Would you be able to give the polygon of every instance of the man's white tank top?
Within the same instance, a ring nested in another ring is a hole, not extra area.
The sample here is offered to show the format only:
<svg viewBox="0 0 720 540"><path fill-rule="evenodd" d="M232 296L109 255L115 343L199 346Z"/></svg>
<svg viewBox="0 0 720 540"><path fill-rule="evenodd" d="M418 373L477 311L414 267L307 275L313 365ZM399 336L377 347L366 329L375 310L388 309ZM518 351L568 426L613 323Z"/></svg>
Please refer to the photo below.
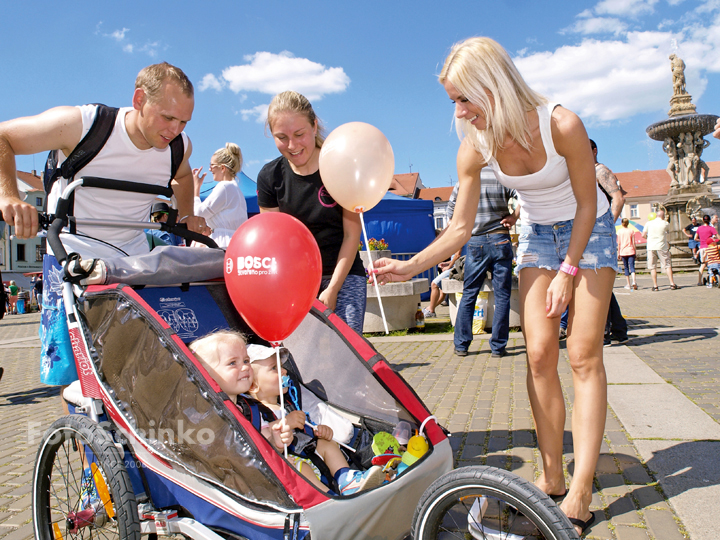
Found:
<svg viewBox="0 0 720 540"><path fill-rule="evenodd" d="M503 173L496 158L484 156L488 164L493 170L501 183L508 188L516 190L521 207L521 219L524 224L533 223L547 225L575 218L577 203L572 188L565 158L558 154L553 144L551 129L551 113L558 104L548 104L538 106L539 125L542 141L547 157L544 167L535 173L522 176L510 176ZM595 182L597 193L597 217L604 215L610 207L607 200Z"/></svg>
<svg viewBox="0 0 720 540"><path fill-rule="evenodd" d="M168 186L171 172L171 150L169 146L163 149L152 148L145 150L138 149L129 137L125 123L125 116L133 107L126 107L119 110L113 131L107 142L95 158L75 175L75 179L85 176L89 176L137 182L161 186ZM74 216L87 218L128 221L148 221L152 203L155 199L155 195L130 193L94 188L80 188L75 191ZM116 257L124 255L117 248L130 255L146 253L150 250L143 229L119 229L104 227L77 227L77 235L63 234L61 238L68 253L76 251L84 258ZM48 197L48 212L53 213L60 195L69 182L63 178L58 178ZM82 116L83 128L82 138L86 135L95 118L97 107L93 105L78 106ZM59 164L67 157L60 151ZM186 149L188 145L187 135L182 133Z"/></svg>

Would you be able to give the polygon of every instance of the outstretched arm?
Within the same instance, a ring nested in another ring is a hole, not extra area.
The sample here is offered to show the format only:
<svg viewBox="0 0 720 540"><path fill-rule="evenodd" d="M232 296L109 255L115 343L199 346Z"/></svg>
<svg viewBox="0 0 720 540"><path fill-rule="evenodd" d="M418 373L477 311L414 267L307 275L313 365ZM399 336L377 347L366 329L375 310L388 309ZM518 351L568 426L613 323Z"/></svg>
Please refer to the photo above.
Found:
<svg viewBox="0 0 720 540"><path fill-rule="evenodd" d="M404 281L447 259L450 255L462 247L470 238L474 224L480 195L480 172L486 164L483 158L473 147L466 138L460 145L457 158L458 180L458 194L452 219L446 229L425 249L407 261L402 261L384 258L376 261L375 265L378 275L378 280L382 284L392 281Z"/></svg>
<svg viewBox="0 0 720 540"><path fill-rule="evenodd" d="M27 155L50 150L61 149L67 157L79 142L82 134L82 119L80 110L75 107L56 107L35 116L19 118L0 123L0 210L6 223L15 227L15 235L19 238L32 238L38 233L38 216L35 207L20 200L17 184L16 155Z"/></svg>

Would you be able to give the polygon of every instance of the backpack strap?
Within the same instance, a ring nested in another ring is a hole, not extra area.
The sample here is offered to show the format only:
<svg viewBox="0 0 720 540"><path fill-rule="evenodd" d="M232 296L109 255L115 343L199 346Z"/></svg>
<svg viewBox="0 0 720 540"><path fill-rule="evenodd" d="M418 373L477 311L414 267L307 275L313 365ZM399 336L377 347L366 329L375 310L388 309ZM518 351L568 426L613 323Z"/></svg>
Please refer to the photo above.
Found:
<svg viewBox="0 0 720 540"><path fill-rule="evenodd" d="M170 182L174 179L181 164L184 158L184 151L185 151L183 138L181 133L170 142L171 154L171 175L167 186L170 186Z"/></svg>
<svg viewBox="0 0 720 540"><path fill-rule="evenodd" d="M236 404L245 418L250 422L256 430L260 431L261 427L260 415L258 407L258 402L240 395L237 398Z"/></svg>
<svg viewBox="0 0 720 540"><path fill-rule="evenodd" d="M95 118L88 132L59 167L57 166L59 149L50 151L45 167L44 186L46 193L50 193L53 184L59 176L71 180L77 172L87 165L100 151L104 147L114 128L119 109L96 103L97 109Z"/></svg>

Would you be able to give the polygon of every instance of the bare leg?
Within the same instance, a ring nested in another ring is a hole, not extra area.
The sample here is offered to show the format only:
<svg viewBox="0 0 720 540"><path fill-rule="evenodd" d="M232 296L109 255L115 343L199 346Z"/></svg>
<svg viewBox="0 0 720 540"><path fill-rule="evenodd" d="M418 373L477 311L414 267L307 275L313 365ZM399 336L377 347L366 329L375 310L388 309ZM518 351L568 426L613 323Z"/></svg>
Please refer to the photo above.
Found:
<svg viewBox="0 0 720 540"><path fill-rule="evenodd" d="M572 370L575 400L573 404L572 423L575 468L569 491L561 506L562 510L570 517L586 520L590 516L589 507L592 496L593 480L603 435L607 411L607 383L603 360L602 344L604 329L615 272L609 268L602 268L596 272L592 270L579 270L574 293L574 302L570 310L567 348Z"/></svg>
<svg viewBox="0 0 720 540"><path fill-rule="evenodd" d="M535 483L545 493L559 495L565 493L565 485L562 462L563 440L565 417L565 405L557 369L559 346L557 336L559 332L560 317L547 318L545 307L547 289L556 272L537 268L525 268L520 271L520 310L521 324L526 344L528 368L527 384L533 417L535 422L539 448L543 463L543 471Z"/></svg>
<svg viewBox="0 0 720 540"><path fill-rule="evenodd" d="M675 283L673 277L673 272L671 267L667 267L669 268L666 268L666 273L669 279L671 286L675 286Z"/></svg>
<svg viewBox="0 0 720 540"><path fill-rule="evenodd" d="M654 289L655 288L657 288L657 272L656 268L652 268L651 271L650 271Z"/></svg>
<svg viewBox="0 0 720 540"><path fill-rule="evenodd" d="M300 474L304 477L311 483L320 490L324 492L328 492L329 488L320 481L315 474L313 468L306 463L299 460L295 465L296 469L300 472Z"/></svg>
<svg viewBox="0 0 720 540"><path fill-rule="evenodd" d="M443 300L445 296L445 293L441 291L438 285L431 283L431 292L429 305L427 309L434 314L436 308Z"/></svg>
<svg viewBox="0 0 720 540"><path fill-rule="evenodd" d="M318 439L316 452L324 461L333 475L340 469L344 467L347 468L349 465L339 448L336 442L323 439Z"/></svg>
<svg viewBox="0 0 720 540"><path fill-rule="evenodd" d="M636 276L634 272L632 274L631 272L632 280L632 285L635 286L636 286Z"/></svg>

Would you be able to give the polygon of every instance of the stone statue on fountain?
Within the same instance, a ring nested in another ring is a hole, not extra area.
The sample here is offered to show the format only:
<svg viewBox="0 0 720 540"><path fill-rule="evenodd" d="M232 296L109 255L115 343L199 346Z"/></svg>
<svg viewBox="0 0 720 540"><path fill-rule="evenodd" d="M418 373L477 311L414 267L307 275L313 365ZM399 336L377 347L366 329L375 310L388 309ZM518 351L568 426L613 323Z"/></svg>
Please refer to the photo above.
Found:
<svg viewBox="0 0 720 540"><path fill-rule="evenodd" d="M674 53L669 58L671 63L672 85L671 107L667 118L648 127L646 131L652 139L662 142L662 147L668 158L667 172L670 178L670 189L663 204L667 210L670 223L670 239L679 246L685 245L687 238L682 234L682 230L689 222L686 211L687 202L702 197L706 197L711 206L720 207L720 201L712 192L709 179L709 167L701 158L703 151L711 144L704 139L705 135L712 133L719 116L706 114L698 114L686 86L684 61Z"/></svg>

